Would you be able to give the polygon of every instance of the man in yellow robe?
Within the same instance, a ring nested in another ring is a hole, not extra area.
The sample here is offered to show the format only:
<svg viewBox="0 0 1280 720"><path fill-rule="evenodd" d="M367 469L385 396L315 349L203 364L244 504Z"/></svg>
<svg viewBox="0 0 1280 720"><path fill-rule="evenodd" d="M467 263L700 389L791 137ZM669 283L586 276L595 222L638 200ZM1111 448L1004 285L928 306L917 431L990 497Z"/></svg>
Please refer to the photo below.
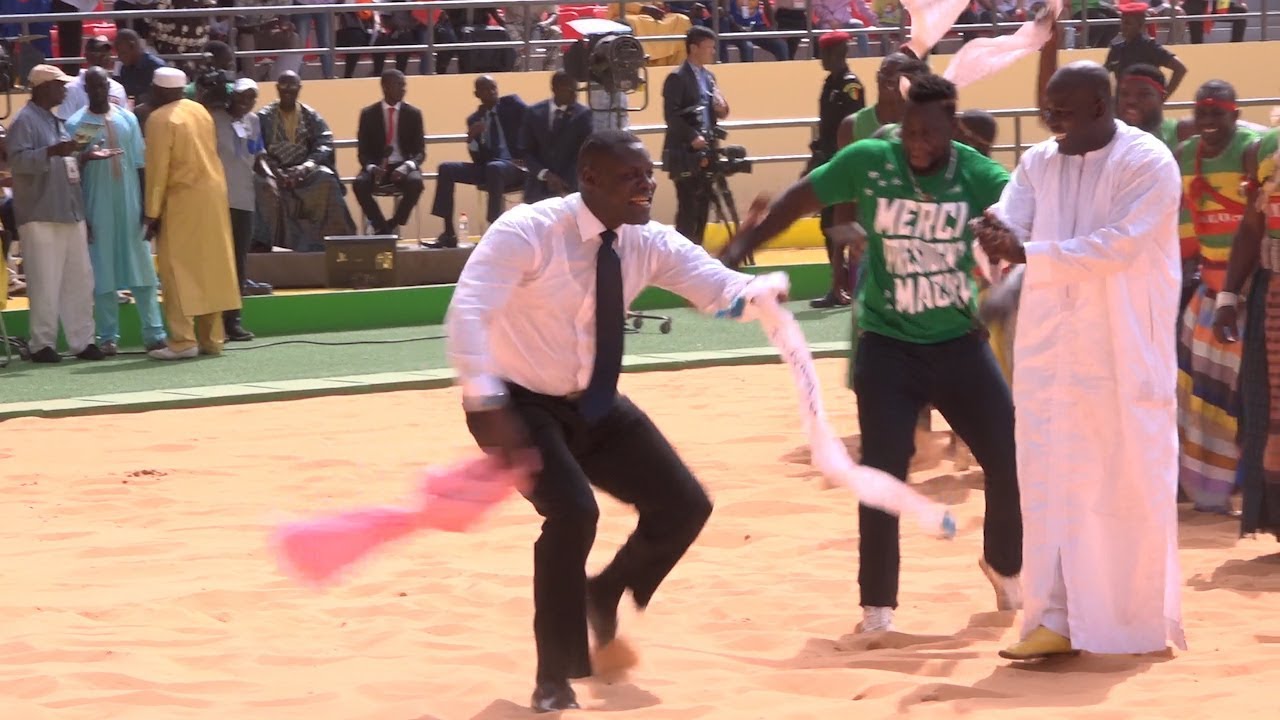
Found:
<svg viewBox="0 0 1280 720"><path fill-rule="evenodd" d="M145 214L149 237L157 237L157 252L165 318L169 331L167 346L148 353L157 360L191 359L199 354L220 354L225 338L221 312L242 306L234 263L225 175L217 152L214 122L204 106L183 97L187 77L179 69L161 68L155 71L151 96L154 108L146 123L146 163Z"/></svg>

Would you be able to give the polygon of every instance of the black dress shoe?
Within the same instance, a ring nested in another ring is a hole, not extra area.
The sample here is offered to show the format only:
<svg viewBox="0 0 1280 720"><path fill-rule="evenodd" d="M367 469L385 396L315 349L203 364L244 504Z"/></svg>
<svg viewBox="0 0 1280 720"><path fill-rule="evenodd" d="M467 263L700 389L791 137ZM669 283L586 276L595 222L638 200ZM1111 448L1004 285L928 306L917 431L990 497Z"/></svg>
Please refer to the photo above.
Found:
<svg viewBox="0 0 1280 720"><path fill-rule="evenodd" d="M52 347L45 347L31 355L30 360L36 363L59 363L62 359L61 355Z"/></svg>
<svg viewBox="0 0 1280 720"><path fill-rule="evenodd" d="M542 713L553 712L570 709L579 709L580 707L576 700L576 696L572 688L566 680L558 682L545 682L538 684L531 698L531 709L536 713Z"/></svg>
<svg viewBox="0 0 1280 720"><path fill-rule="evenodd" d="M100 361L106 358L105 353L95 344L91 343L75 356L81 360L96 361Z"/></svg>
<svg viewBox="0 0 1280 720"><path fill-rule="evenodd" d="M606 588L598 577L588 581L586 603L588 623L595 637L596 648L607 644L616 638L618 628L617 609L621 596L621 592Z"/></svg>
<svg viewBox="0 0 1280 720"><path fill-rule="evenodd" d="M832 290L828 294L821 298L811 300L809 304L811 308L818 309L847 306L850 304L850 299L842 293Z"/></svg>
<svg viewBox="0 0 1280 720"><path fill-rule="evenodd" d="M424 247L435 249L446 248L456 248L458 244L458 238L454 233L446 232L437 237L435 241L424 240L419 243Z"/></svg>
<svg viewBox="0 0 1280 720"><path fill-rule="evenodd" d="M253 333L246 330L238 324L225 328L226 341L239 342L250 341L256 338Z"/></svg>

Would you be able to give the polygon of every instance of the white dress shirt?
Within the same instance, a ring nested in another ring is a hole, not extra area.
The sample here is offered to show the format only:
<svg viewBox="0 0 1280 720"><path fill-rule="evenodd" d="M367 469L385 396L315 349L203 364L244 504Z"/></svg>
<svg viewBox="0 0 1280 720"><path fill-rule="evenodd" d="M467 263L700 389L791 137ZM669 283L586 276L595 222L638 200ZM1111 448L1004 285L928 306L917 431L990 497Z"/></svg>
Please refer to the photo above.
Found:
<svg viewBox="0 0 1280 720"><path fill-rule="evenodd" d="M65 99L55 112L56 116L65 121L69 119L78 110L88 105L88 98L84 85L86 70L82 69L77 77L67 84ZM109 101L118 107L129 109L129 101L123 85L114 79L109 79Z"/></svg>
<svg viewBox="0 0 1280 720"><path fill-rule="evenodd" d="M384 100L381 104L382 120L384 124L384 129L387 133L387 145L392 148L392 152L388 159L388 166L393 168L405 161L398 142L399 131L399 125L402 119L401 115L403 102L390 106ZM392 134L392 128L387 127L388 112L393 106L395 111L394 118L396 126Z"/></svg>
<svg viewBox="0 0 1280 720"><path fill-rule="evenodd" d="M586 389L593 369L595 349L596 260L605 226L585 206L579 193L513 208L493 223L471 254L461 274L446 317L447 357L459 376L465 398L489 397L505 392L504 379L541 394L564 397ZM645 225L620 226L614 246L620 256L625 308L650 284L683 296L704 313L729 308L753 277L729 269L669 226L652 221Z"/></svg>

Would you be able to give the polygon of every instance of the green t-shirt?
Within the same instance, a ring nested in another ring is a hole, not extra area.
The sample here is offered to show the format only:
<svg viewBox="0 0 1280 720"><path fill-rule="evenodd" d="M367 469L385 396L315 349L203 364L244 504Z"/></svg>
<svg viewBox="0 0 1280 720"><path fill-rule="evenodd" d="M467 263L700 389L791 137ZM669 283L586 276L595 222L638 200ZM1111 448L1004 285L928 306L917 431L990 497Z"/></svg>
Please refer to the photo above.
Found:
<svg viewBox="0 0 1280 720"><path fill-rule="evenodd" d="M807 176L823 206L856 201L859 221L867 233L867 247L859 268L862 273L857 300L858 323L861 329L908 342L930 344L957 338L975 329L977 287L973 275L972 234L967 223L997 201L1010 176L1002 166L969 147L953 142L953 162L936 174L916 178L920 193L915 189L900 139L868 139L846 146L830 161Z"/></svg>
<svg viewBox="0 0 1280 720"><path fill-rule="evenodd" d="M852 136L854 141L871 138L882 125L876 113L876 105L870 105L856 112L853 116L853 132Z"/></svg>

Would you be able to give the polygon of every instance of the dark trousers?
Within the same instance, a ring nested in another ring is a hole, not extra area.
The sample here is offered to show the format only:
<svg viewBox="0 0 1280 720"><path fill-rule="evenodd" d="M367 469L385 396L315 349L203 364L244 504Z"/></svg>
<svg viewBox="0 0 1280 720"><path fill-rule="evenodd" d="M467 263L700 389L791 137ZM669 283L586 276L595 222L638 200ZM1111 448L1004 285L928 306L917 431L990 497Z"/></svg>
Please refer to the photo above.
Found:
<svg viewBox="0 0 1280 720"><path fill-rule="evenodd" d="M608 415L593 425L583 420L574 401L537 394L511 385L513 407L527 425L542 460L542 467L527 498L544 520L541 534L534 547L534 630L538 657L537 680L540 684L591 675L586 614L586 561L595 538L599 512L592 485L638 510L637 528L597 579L603 586L621 591L629 589L638 608L646 608L656 589L698 536L713 507L702 487L649 418L625 397L619 396ZM475 435L480 446L490 445L489 439Z"/></svg>
<svg viewBox="0 0 1280 720"><path fill-rule="evenodd" d="M804 10L779 8L775 10L778 31L802 31L807 29L806 15ZM795 59L802 38L797 37L784 39L788 52L788 58ZM816 52L811 51L812 56L817 56Z"/></svg>
<svg viewBox="0 0 1280 720"><path fill-rule="evenodd" d="M1212 13L1208 0L1186 0L1183 7L1187 15L1203 15ZM1229 21L1223 20L1214 22L1231 22L1231 42L1243 42L1248 20L1244 18L1236 18ZM1205 28L1204 21L1194 20L1187 22L1191 44L1203 44ZM1232 1L1227 10L1227 14L1241 14L1247 12L1246 8Z"/></svg>
<svg viewBox="0 0 1280 720"><path fill-rule="evenodd" d="M454 233L453 216L455 184L467 184L483 188L488 195L487 220L492 223L503 213L503 194L521 188L525 179L525 170L512 162L503 160L495 160L483 164L454 162L443 163L439 166L432 214L443 219L447 233Z"/></svg>
<svg viewBox="0 0 1280 720"><path fill-rule="evenodd" d="M366 170L362 170L355 179L353 186L354 193L367 219L373 226L376 233L386 233L406 224L409 217L418 202L423 191L423 181L420 171L415 170L396 183L389 174L384 174L382 185L376 185ZM392 220L388 222L381 208L374 197L374 192L383 188L396 190L400 195Z"/></svg>
<svg viewBox="0 0 1280 720"><path fill-rule="evenodd" d="M60 58L73 58L82 56L82 41L83 29L81 20L77 19L69 21L57 22L58 34L58 50ZM77 13L81 12L78 8L61 0L52 0L50 9L52 13Z"/></svg>
<svg viewBox="0 0 1280 720"><path fill-rule="evenodd" d="M1091 25L1086 29L1083 25L1079 30L1083 33L1086 47L1097 48L1108 48L1119 32L1119 26L1114 24L1110 25ZM1076 13L1072 18L1076 20L1082 20L1086 17L1090 20L1101 20L1120 19L1120 11L1108 6L1099 7L1086 9L1084 13Z"/></svg>
<svg viewBox="0 0 1280 720"><path fill-rule="evenodd" d="M7 261L11 245L17 238L17 226L15 220L12 198L5 198L0 204L0 223L3 227L3 231L0 235L3 239L2 246L2 253L0 253L0 262Z"/></svg>
<svg viewBox="0 0 1280 720"><path fill-rule="evenodd" d="M236 273L239 286L243 288L246 281L245 265L253 233L255 214L253 210L243 210L232 208L230 212L230 220L233 242ZM241 321L241 309L236 309L223 311L224 325L229 328L239 325Z"/></svg>
<svg viewBox="0 0 1280 720"><path fill-rule="evenodd" d="M954 431L969 447L985 472L984 559L999 573L1008 577L1020 573L1022 562L1022 526L1016 470L1013 405L1010 392L987 342L976 332L944 343L928 345L908 343L866 331L858 342L854 381L861 432L861 462L905 480L913 453L915 427L922 408L930 404L939 410ZM862 606L896 607L900 564L898 517L860 505L859 580Z"/></svg>
<svg viewBox="0 0 1280 720"><path fill-rule="evenodd" d="M676 193L677 205L675 226L678 232L696 244L701 245L708 220L710 201L705 181L696 175L691 177L674 177Z"/></svg>

